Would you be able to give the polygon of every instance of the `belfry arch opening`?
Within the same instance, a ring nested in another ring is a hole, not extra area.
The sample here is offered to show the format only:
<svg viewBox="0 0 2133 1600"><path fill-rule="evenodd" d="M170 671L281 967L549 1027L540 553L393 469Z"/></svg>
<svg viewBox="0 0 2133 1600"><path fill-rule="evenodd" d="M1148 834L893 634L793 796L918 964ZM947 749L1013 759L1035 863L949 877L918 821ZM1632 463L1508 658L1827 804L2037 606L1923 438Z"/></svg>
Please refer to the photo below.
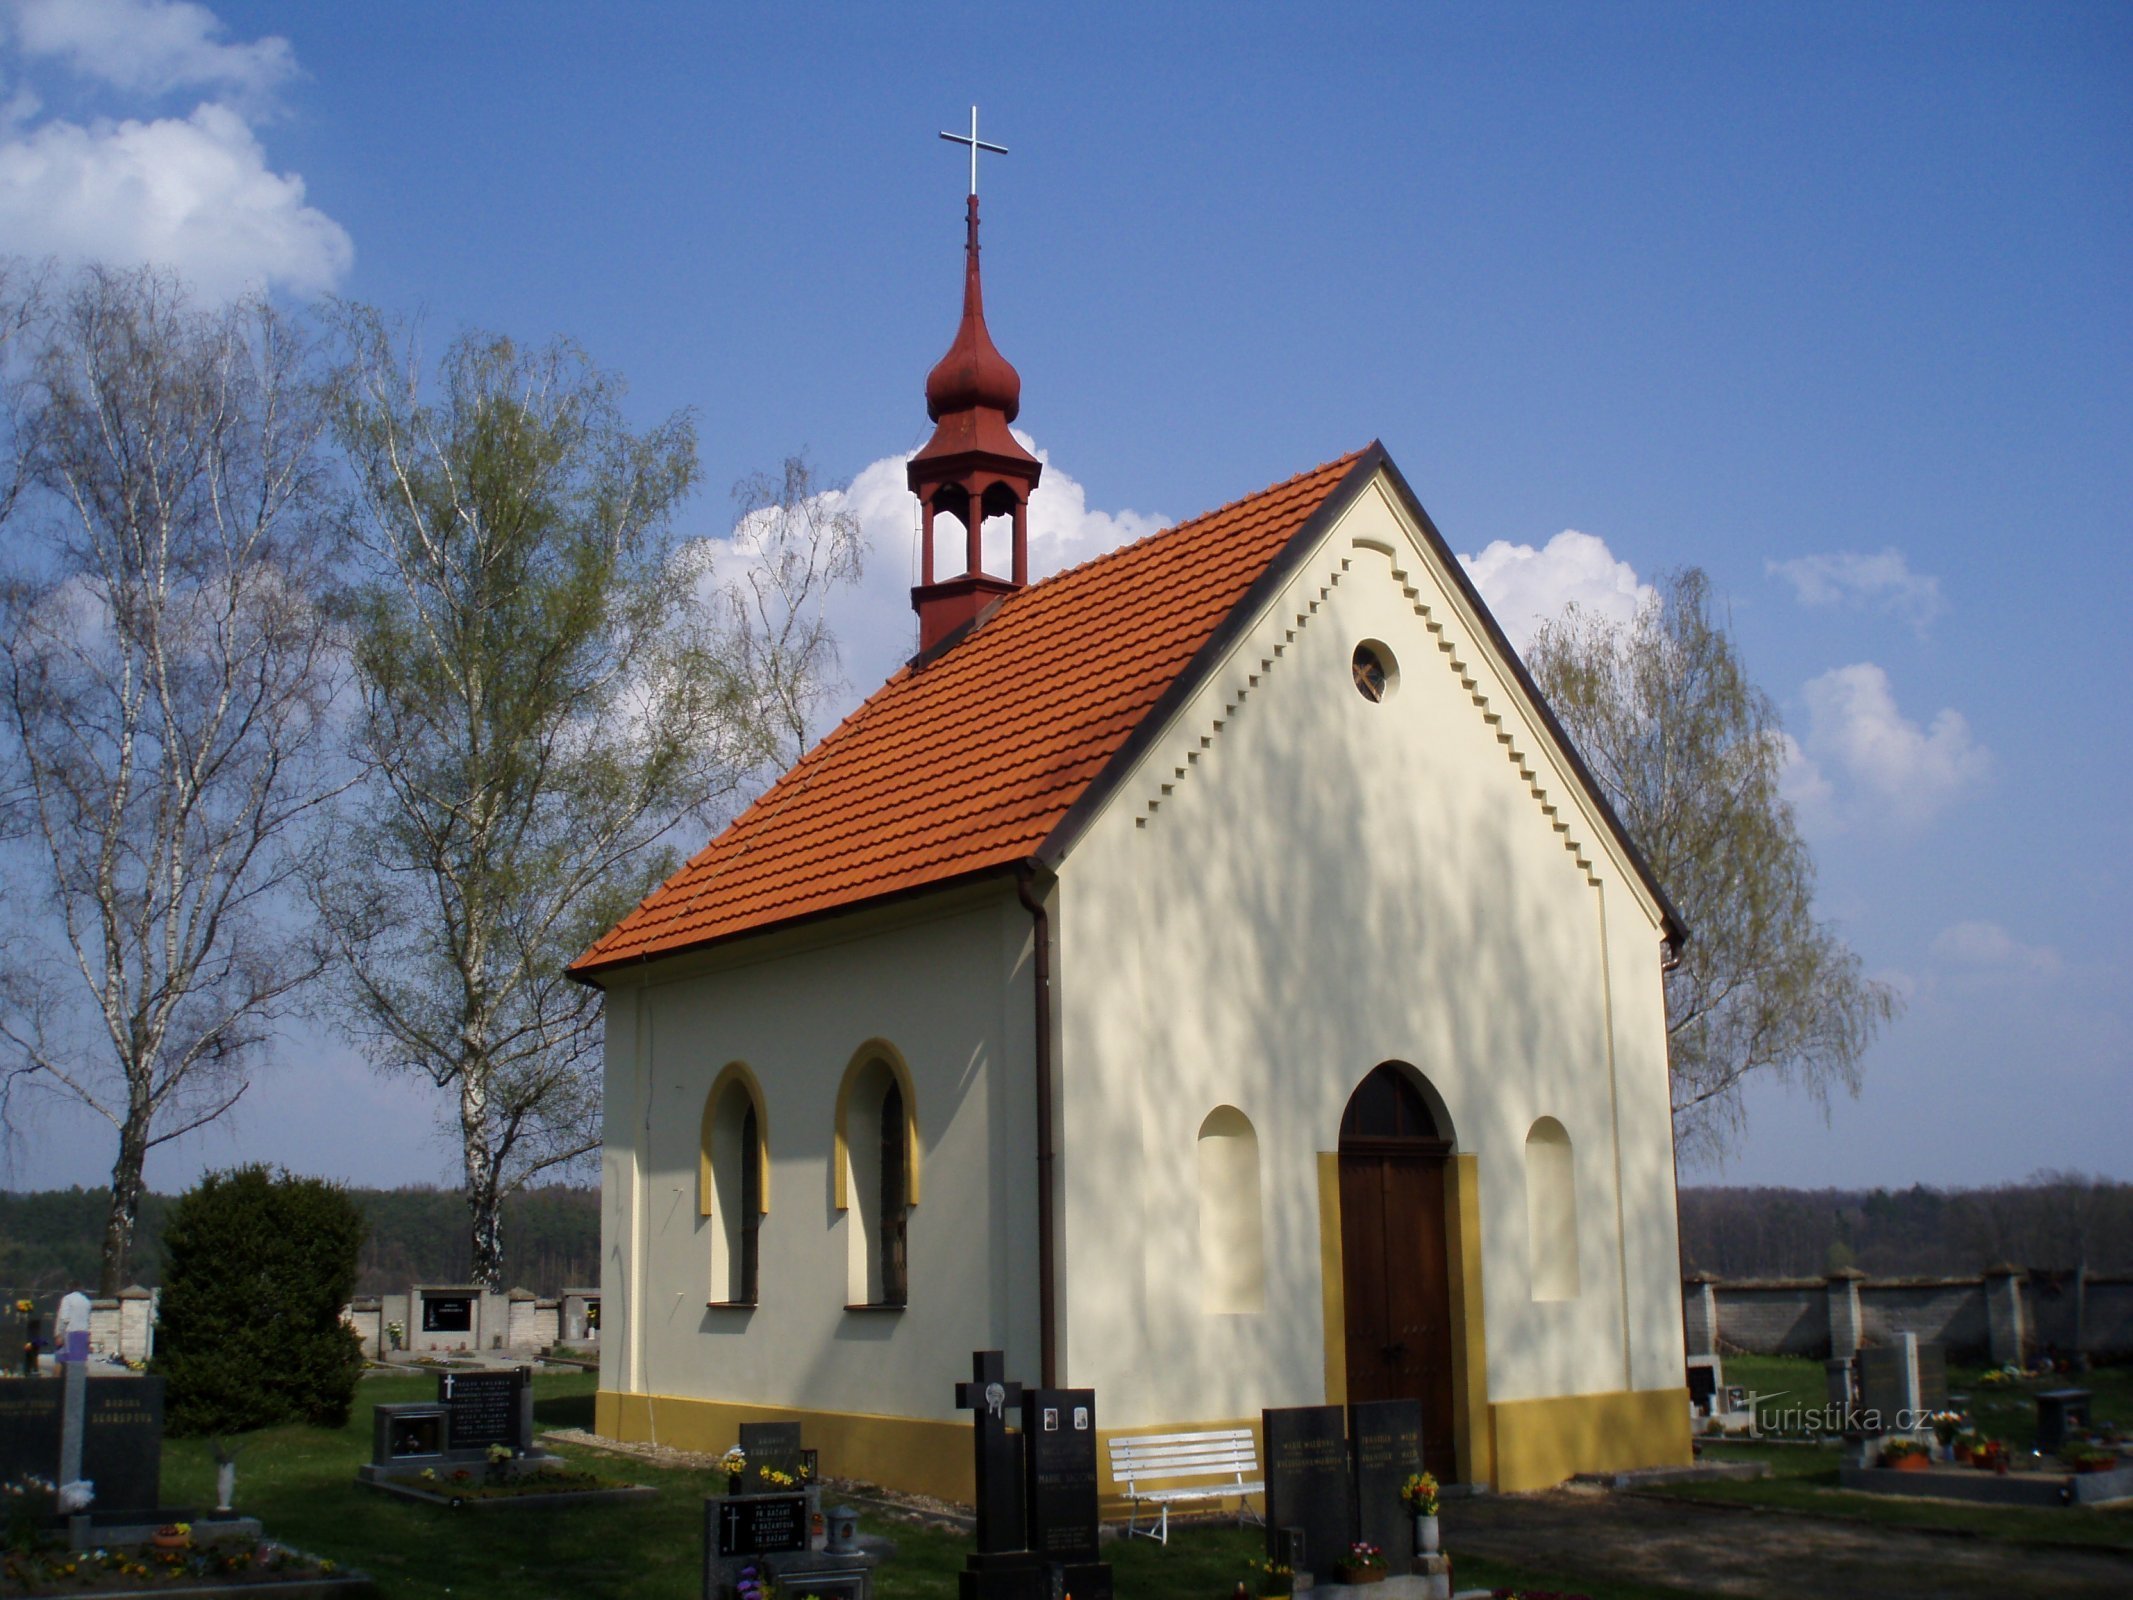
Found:
<svg viewBox="0 0 2133 1600"><path fill-rule="evenodd" d="M1387 1061L1365 1074L1342 1113L1338 1153L1347 1398L1351 1401L1413 1399L1421 1405L1423 1464L1443 1479L1457 1476L1453 1407L1457 1330L1451 1313L1451 1248L1448 1227L1447 1169L1454 1147L1452 1122L1442 1099L1419 1071L1404 1062Z"/></svg>

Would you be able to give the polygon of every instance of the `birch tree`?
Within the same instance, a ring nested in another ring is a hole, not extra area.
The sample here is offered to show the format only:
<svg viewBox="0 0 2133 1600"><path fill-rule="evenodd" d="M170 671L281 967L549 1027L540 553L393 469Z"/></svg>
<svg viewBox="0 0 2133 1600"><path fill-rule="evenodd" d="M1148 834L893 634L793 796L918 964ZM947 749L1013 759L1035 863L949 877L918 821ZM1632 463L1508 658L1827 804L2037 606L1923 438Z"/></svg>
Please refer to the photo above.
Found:
<svg viewBox="0 0 2133 1600"><path fill-rule="evenodd" d="M299 828L327 789L325 718L335 688L331 628L315 597L329 575L318 410L303 332L259 301L201 311L166 274L89 269L57 294L48 314L30 323L26 364L9 369L24 466L0 583L0 715L21 838L8 856L15 906L0 983L0 1037L8 1057L0 1094L11 1127L40 1092L75 1102L106 1121L116 1140L99 1287L112 1294L125 1280L149 1151L229 1112L276 1023L323 964L323 949L289 927Z"/></svg>
<svg viewBox="0 0 2133 1600"><path fill-rule="evenodd" d="M370 776L337 830L337 868L317 886L322 922L336 942L354 1026L375 1066L424 1078L446 1094L460 1153L474 1280L502 1288L502 1201L515 1190L598 1146L600 996L564 977L563 967L670 869L677 822L704 827L728 810L775 753L808 677L830 666L827 638L768 640L755 630L811 598L804 584L760 612L714 572L709 544L675 538L672 516L699 476L693 426L685 413L638 433L622 417L620 384L565 341L534 350L490 334L467 334L448 347L430 383L406 344L373 312L349 309L335 422L354 483L349 530L366 568L350 614L361 700L356 753Z"/></svg>
<svg viewBox="0 0 2133 1600"><path fill-rule="evenodd" d="M1860 960L1835 929L1814 916L1815 862L1778 787L1785 747L1775 704L1749 680L1728 632L1711 613L1708 579L1689 568L1665 580L1660 595L1626 626L1577 608L1543 627L1526 657L1531 673L1689 928L1689 939L1666 978L1672 1106L1677 1143L1703 1158L1722 1154L1743 1124L1743 1085L1755 1077L1788 1081L1826 1103L1832 1090L1858 1091L1861 1054L1899 1007L1892 987L1865 977Z"/></svg>

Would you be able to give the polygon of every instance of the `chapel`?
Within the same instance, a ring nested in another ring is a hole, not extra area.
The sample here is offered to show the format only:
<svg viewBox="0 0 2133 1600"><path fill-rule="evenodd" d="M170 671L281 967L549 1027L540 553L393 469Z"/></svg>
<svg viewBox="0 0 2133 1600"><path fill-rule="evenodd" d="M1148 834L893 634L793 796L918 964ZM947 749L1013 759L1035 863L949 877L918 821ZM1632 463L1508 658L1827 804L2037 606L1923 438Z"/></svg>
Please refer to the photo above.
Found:
<svg viewBox="0 0 2133 1600"><path fill-rule="evenodd" d="M878 690L570 968L606 993L600 1433L722 1451L743 1419L795 1420L835 1473L968 1501L973 1463L954 1387L987 1348L1021 1381L1094 1388L1100 1436L1257 1424L1262 1407L1419 1398L1426 1463L1445 1479L1523 1490L1583 1472L1690 1460L1662 972L1685 930L1453 554L1383 447L1374 443L1040 582L1029 581L1026 514L1042 465L1013 435L1021 382L985 327L973 174L959 326L924 388L934 433L907 466L923 536L915 653ZM1004 574L986 570L985 522L1009 530Z"/></svg>

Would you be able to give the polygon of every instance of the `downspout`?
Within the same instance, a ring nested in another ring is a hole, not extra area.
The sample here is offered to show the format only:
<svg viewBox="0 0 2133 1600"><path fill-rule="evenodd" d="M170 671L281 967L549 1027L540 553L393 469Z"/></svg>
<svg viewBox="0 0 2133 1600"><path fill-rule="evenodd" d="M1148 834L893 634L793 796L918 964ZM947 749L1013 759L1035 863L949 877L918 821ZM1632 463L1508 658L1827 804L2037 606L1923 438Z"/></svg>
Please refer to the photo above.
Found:
<svg viewBox="0 0 2133 1600"><path fill-rule="evenodd" d="M1033 963L1037 1177L1037 1211L1041 1384L1049 1389L1058 1385L1056 1338L1056 1276L1053 1183L1054 1161L1051 944L1050 916L1044 901L1033 893L1034 871L1028 864L1017 870L1017 896L1033 918Z"/></svg>

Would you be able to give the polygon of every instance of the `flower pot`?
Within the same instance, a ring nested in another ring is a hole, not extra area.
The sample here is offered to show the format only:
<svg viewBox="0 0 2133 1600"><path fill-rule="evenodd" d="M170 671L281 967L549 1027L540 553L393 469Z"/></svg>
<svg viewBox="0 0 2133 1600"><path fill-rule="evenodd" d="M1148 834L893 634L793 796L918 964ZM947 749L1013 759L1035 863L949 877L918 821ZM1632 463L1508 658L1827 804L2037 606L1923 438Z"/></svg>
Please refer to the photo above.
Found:
<svg viewBox="0 0 2133 1600"><path fill-rule="evenodd" d="M150 1543L154 1549L165 1551L182 1551L188 1548L190 1543L189 1536L174 1529L160 1530L151 1537Z"/></svg>
<svg viewBox="0 0 2133 1600"><path fill-rule="evenodd" d="M728 1473L726 1479L726 1493L730 1496L737 1496L742 1493L743 1481L743 1473Z"/></svg>
<svg viewBox="0 0 2133 1600"><path fill-rule="evenodd" d="M2082 1473L2100 1473L2115 1470L2119 1459L2113 1455L2086 1459L2077 1464L2076 1471Z"/></svg>
<svg viewBox="0 0 2133 1600"><path fill-rule="evenodd" d="M1418 1554L1433 1555L1438 1553L1440 1536L1439 1519L1436 1514L1419 1514L1414 1517L1415 1547Z"/></svg>
<svg viewBox="0 0 2133 1600"><path fill-rule="evenodd" d="M1926 1471L1930 1465L1929 1459L1923 1455L1909 1454L1890 1459L1887 1464L1897 1470L1906 1471Z"/></svg>
<svg viewBox="0 0 2133 1600"><path fill-rule="evenodd" d="M1380 1567L1354 1567L1343 1564L1336 1564L1333 1571L1337 1582L1350 1585L1374 1584L1384 1581L1387 1569Z"/></svg>

